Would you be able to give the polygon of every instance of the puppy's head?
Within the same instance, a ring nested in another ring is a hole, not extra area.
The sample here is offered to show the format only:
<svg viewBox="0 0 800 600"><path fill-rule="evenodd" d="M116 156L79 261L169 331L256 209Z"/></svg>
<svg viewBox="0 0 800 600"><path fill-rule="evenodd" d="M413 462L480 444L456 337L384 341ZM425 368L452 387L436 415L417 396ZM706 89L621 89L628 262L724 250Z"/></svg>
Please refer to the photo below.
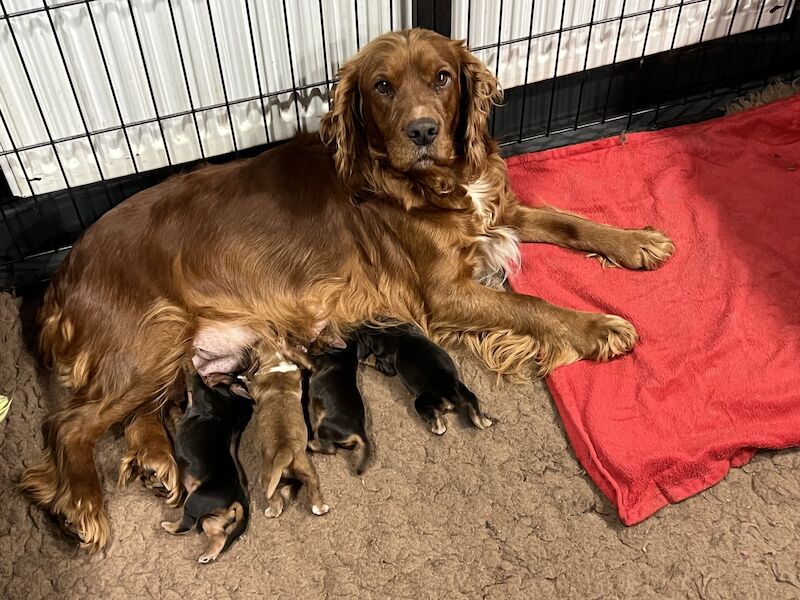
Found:
<svg viewBox="0 0 800 600"><path fill-rule="evenodd" d="M229 374L217 373L207 375L202 379L198 374L194 373L187 376L187 397L188 403L186 411L187 415L202 413L213 415L236 429L240 429L244 427L252 416L253 402L251 395L241 382Z"/></svg>
<svg viewBox="0 0 800 600"><path fill-rule="evenodd" d="M224 373L214 373L206 375L203 379L205 385L220 393L224 393L229 392L230 394L252 400L252 397L241 379L230 374Z"/></svg>

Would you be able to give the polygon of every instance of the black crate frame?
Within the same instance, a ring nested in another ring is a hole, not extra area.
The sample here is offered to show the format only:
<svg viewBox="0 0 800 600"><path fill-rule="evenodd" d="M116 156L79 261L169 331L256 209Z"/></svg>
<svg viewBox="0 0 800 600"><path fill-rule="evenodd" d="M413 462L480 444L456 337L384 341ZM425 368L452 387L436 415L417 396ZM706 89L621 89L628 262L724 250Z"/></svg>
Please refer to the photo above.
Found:
<svg viewBox="0 0 800 600"><path fill-rule="evenodd" d="M723 38L629 60L586 70L564 76L559 76L533 83L526 83L505 91L505 101L492 115L490 128L506 156L639 130L663 127L722 115L726 104L746 91L764 86L772 77L795 78L800 70L800 2L794 2L792 15L779 25L732 35L731 31L740 0L735 0L731 27ZM193 165L185 163L151 171L135 171L135 175L109 180L101 178L101 182L23 198L13 197L5 179L0 176L0 240L7 240L0 247L0 289L24 286L44 280L53 272L80 234L106 211L133 194ZM266 99L320 87L331 88L335 75L328 72L325 54L326 81L298 86L292 69L292 88L264 94L261 80L257 81L259 96L229 102L223 75L224 103L197 109L189 96L190 110L172 114L159 114L140 123L126 123L121 128L131 151L126 128L156 121L163 135L162 120L191 114L198 134L197 113L226 107L229 119L231 105L258 99L263 107ZM412 24L450 36L452 24L452 0L415 0L412 4ZM13 17L43 11L54 29L52 11L78 4L90 5L94 0L74 0L10 14L0 0L0 19L12 24ZM88 137L93 156L98 159L90 136L113 130L91 131L77 101L84 134L55 140L47 129L48 142L24 147L13 146L4 155L73 139ZM268 145L241 150L234 139L234 153L207 158L199 141L204 161L218 163L241 157L252 156L275 144L266 130ZM570 29L562 26L566 0L562 0L562 22L558 30L532 35L520 39L500 41L477 50L528 41L529 50L533 40L544 35L561 35ZM656 8L653 1L649 10L624 16L648 15L645 44L653 14L671 7ZM249 7L245 1L253 58L258 62ZM48 126L24 61L25 74L34 93L35 107ZM679 0L678 24L683 7L707 0ZM177 43L185 85L189 87L181 46ZM112 84L111 89L116 111L122 124L120 106ZM589 31L601 22L593 22L597 0L593 0ZM171 0L167 0L174 30L176 24ZM219 51L214 34L216 60L222 74ZM143 55L150 97L154 94ZM66 182L67 177L57 152L56 161ZM103 50L99 47L106 75L110 77ZM758 18L759 24L767 1L761 0ZM10 37L22 57L12 26ZM137 23L133 18L137 41L142 52ZM323 0L318 0L319 16L323 20ZM359 0L354 0L357 32ZM293 45L286 24L289 53ZM0 121L10 134L2 111ZM767 52L753 52L755 48L772 48ZM65 60L60 44L56 40L61 59ZM390 15L394 13L393 1L389 0ZM605 21L622 20L622 14ZM321 42L326 53L323 26ZM469 32L471 2L467 14ZM502 15L504 0L498 4Z"/></svg>

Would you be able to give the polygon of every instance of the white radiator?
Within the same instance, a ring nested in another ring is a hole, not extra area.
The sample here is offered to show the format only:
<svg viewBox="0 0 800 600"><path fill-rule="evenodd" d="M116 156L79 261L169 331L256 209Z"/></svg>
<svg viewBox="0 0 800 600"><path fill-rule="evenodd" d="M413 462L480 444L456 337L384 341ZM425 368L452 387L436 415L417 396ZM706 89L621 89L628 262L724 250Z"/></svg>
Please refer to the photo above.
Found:
<svg viewBox="0 0 800 600"><path fill-rule="evenodd" d="M23 0L0 0L0 166L15 196L30 196L221 154L289 137L299 125L314 130L327 108L328 87L340 64L370 39L386 31L411 27L411 0ZM791 0L739 0L732 28L733 0L625 0L607 0L588 0L539 0L531 16L531 0L504 0L493 0L453 0L453 37L462 37L498 75L505 88L610 63L623 60L694 43L704 40L778 23L789 15Z"/></svg>

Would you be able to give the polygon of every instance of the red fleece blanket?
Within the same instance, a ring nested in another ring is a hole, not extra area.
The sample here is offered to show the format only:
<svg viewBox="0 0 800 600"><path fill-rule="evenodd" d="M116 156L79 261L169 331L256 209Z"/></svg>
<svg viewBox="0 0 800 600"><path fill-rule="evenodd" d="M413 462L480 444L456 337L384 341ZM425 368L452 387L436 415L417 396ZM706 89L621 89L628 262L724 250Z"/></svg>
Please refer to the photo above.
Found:
<svg viewBox="0 0 800 600"><path fill-rule="evenodd" d="M557 369L548 381L576 456L597 485L615 505L624 524L633 525L670 503L678 502L719 482L734 467L747 463L758 448L777 449L800 445L800 95L750 111L698 124L604 140L509 159L508 164L513 187L522 200L533 205L550 204L602 222L630 228L652 225L673 237L677 251L659 271L642 272L608 269L576 252L541 244L523 244L521 271L510 280L517 291L538 296L560 306L618 314L635 324L641 339L631 354L602 364L585 361Z"/></svg>

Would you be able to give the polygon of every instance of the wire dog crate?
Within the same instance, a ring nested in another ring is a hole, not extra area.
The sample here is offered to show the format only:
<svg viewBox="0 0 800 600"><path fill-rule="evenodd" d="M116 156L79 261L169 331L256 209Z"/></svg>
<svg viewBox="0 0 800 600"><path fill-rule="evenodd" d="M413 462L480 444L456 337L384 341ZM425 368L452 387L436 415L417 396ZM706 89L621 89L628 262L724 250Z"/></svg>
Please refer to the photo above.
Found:
<svg viewBox="0 0 800 600"><path fill-rule="evenodd" d="M493 70L505 89L505 103L494 111L490 129L507 155L637 130L717 116L732 97L765 84L772 77L794 78L800 68L800 11L792 0L58 0L0 0L0 227L0 289L45 280L78 236L107 210L134 193L200 161L218 162L255 154L291 136L297 128L315 129L326 110L337 68L369 40L385 32L419 25L462 40Z"/></svg>

